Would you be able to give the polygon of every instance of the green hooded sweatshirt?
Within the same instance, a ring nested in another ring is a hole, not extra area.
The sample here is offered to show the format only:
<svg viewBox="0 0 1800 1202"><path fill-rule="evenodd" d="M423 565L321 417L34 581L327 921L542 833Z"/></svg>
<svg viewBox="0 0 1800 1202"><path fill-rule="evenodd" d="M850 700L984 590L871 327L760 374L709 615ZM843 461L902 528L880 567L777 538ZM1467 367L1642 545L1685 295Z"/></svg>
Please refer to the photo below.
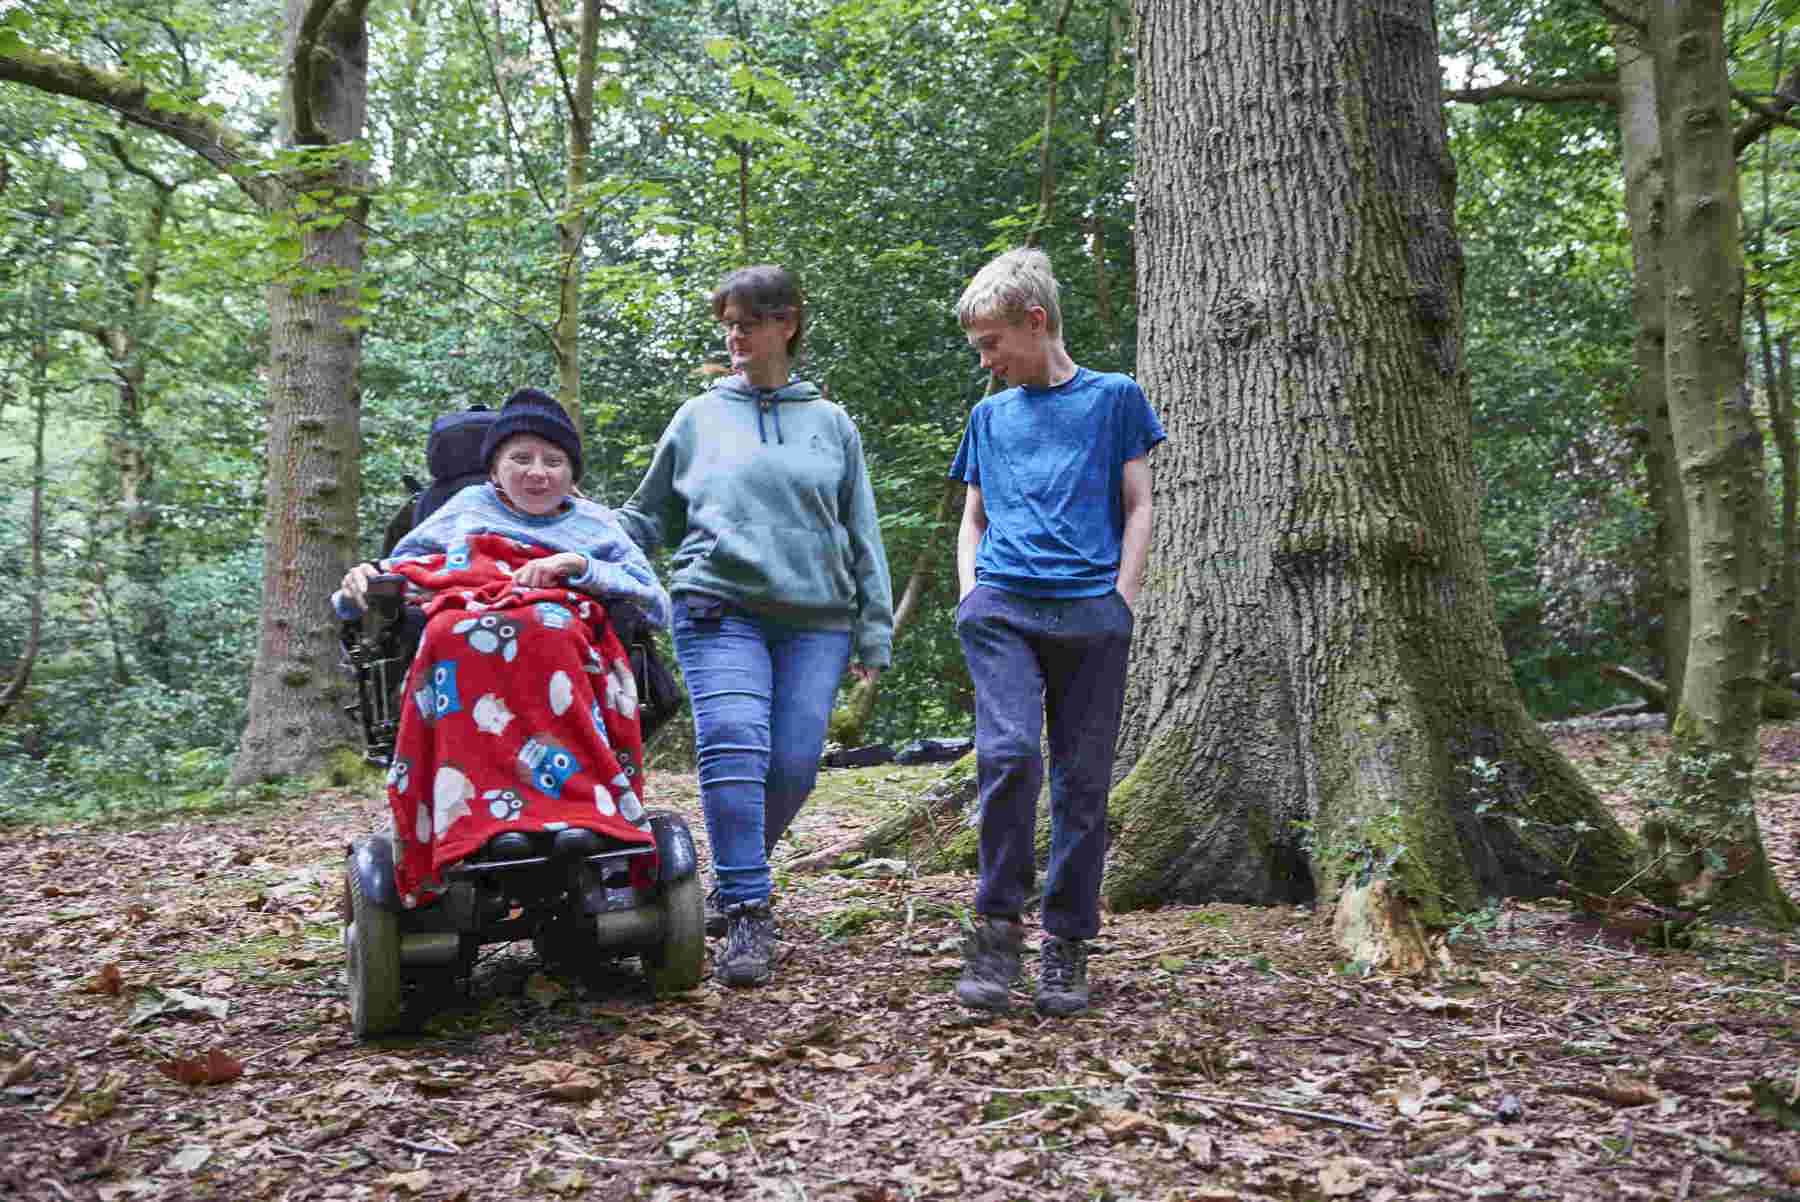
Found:
<svg viewBox="0 0 1800 1202"><path fill-rule="evenodd" d="M813 384L795 381L777 390L759 390L735 375L682 404L659 439L650 468L631 498L614 513L629 535L646 553L676 539L668 591L706 594L759 613L818 629L850 629L856 661L873 668L890 664L893 616L890 578L857 427L842 407L823 398Z"/></svg>

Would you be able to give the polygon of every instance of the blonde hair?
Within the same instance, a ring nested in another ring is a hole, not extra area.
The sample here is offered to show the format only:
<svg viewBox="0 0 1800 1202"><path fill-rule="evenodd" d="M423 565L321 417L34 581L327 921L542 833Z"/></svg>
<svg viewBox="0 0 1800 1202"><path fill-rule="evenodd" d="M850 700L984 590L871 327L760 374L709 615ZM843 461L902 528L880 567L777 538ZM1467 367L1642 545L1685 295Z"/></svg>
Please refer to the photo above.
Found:
<svg viewBox="0 0 1800 1202"><path fill-rule="evenodd" d="M959 323L966 329L973 321L1000 318L1016 324L1033 306L1043 308L1047 316L1047 332L1054 336L1061 334L1061 318L1057 282L1047 255L1041 250L1028 247L1013 250L996 257L980 269L963 292L956 306Z"/></svg>

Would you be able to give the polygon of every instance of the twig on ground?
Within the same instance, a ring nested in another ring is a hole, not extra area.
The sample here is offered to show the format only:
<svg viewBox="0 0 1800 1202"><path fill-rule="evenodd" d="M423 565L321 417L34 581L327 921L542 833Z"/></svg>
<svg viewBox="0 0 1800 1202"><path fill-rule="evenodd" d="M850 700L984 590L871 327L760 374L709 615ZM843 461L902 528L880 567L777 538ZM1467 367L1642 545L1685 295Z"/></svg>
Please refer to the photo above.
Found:
<svg viewBox="0 0 1800 1202"><path fill-rule="evenodd" d="M657 1166L667 1162L657 1160L629 1159L600 1156L584 1151L573 1145L573 1141L566 1134L556 1138L556 1148L560 1153L579 1160L596 1163L641 1166Z"/></svg>
<svg viewBox="0 0 1800 1202"><path fill-rule="evenodd" d="M759 1169L764 1167L763 1160L753 1140L749 1127L745 1125L743 1132L745 1143Z"/></svg>
<svg viewBox="0 0 1800 1202"><path fill-rule="evenodd" d="M461 1155L461 1149L413 1141L387 1134L385 1138L389 1141L412 1150L443 1155Z"/></svg>
<svg viewBox="0 0 1800 1202"><path fill-rule="evenodd" d="M79 1083L79 1070L71 1070L68 1083L60 1094L50 1103L43 1108L43 1113L52 1113L67 1101L77 1090Z"/></svg>
<svg viewBox="0 0 1800 1202"><path fill-rule="evenodd" d="M1364 1130L1384 1135L1388 1133L1387 1128L1343 1116L1266 1103L1262 1103L1162 1089L1147 1088L1127 1083L1120 1085L1066 1085L1024 1088L1009 1088L989 1086L966 1082L956 1082L964 1088L984 1090L991 1093L1026 1094L1061 1092L1076 1092L1112 1088L1123 1088L1134 1092L1181 1098L1220 1106L1276 1112Z"/></svg>
<svg viewBox="0 0 1800 1202"><path fill-rule="evenodd" d="M60 1182L53 1178L46 1177L42 1179L44 1184L50 1187L61 1197L73 1202L73 1196L69 1192Z"/></svg>
<svg viewBox="0 0 1800 1202"><path fill-rule="evenodd" d="M315 1150L359 1127L363 1121L362 1116L358 1115L324 1126L315 1132L303 1142L306 1149Z"/></svg>
<svg viewBox="0 0 1800 1202"><path fill-rule="evenodd" d="M1694 1162L1690 1161L1683 1166L1676 1193L1674 1202L1686 1202L1690 1193L1695 1167Z"/></svg>
<svg viewBox="0 0 1800 1202"><path fill-rule="evenodd" d="M1253 1102L1229 1098L1158 1089L1145 1089L1140 1091L1156 1095L1173 1097L1221 1106L1274 1112L1363 1130L1384 1135L1388 1133L1387 1128L1344 1116L1273 1104ZM1127 1086L1135 1091L1139 1091L1139 1087Z"/></svg>
<svg viewBox="0 0 1800 1202"><path fill-rule="evenodd" d="M1115 1087L1108 1084L1094 1084L1090 1085L1068 1084L1051 1086L1018 1088L993 1086L974 1082L959 1081L950 1083L965 1089L982 1090L990 1093L1007 1094L1035 1094L1059 1092L1074 1092Z"/></svg>
<svg viewBox="0 0 1800 1202"><path fill-rule="evenodd" d="M313 1037L318 1032L312 1031L295 1037L291 1039L253 1053L240 1059L240 1064L247 1064L260 1057L289 1046L302 1040Z"/></svg>
<svg viewBox="0 0 1800 1202"><path fill-rule="evenodd" d="M1217 941L1217 937L1209 937L1163 947L1153 951L1118 958L1120 963L1132 963L1177 954L1184 951L1192 950Z"/></svg>
<svg viewBox="0 0 1800 1202"><path fill-rule="evenodd" d="M1441 1189L1466 1197L1474 1196L1473 1190L1442 1179L1435 1178L1428 1176L1422 1176L1418 1179L1434 1188Z"/></svg>

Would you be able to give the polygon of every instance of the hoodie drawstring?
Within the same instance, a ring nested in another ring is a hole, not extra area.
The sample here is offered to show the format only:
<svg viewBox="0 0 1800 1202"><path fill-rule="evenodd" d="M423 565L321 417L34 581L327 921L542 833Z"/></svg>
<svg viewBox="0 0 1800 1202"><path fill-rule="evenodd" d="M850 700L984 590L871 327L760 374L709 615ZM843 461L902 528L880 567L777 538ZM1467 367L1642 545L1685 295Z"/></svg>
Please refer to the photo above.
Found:
<svg viewBox="0 0 1800 1202"><path fill-rule="evenodd" d="M772 392L767 394L759 393L756 403L759 440L762 444L767 445L767 439L764 427L763 414L767 411L772 411L777 445L785 445L780 426L780 399L771 400Z"/></svg>

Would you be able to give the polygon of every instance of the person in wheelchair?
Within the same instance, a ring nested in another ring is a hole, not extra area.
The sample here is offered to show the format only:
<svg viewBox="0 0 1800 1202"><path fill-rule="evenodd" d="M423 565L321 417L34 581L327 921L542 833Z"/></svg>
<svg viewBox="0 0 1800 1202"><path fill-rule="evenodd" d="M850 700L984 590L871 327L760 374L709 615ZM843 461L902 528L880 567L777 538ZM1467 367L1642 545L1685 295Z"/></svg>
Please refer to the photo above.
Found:
<svg viewBox="0 0 1800 1202"><path fill-rule="evenodd" d="M542 390L523 389L511 395L481 444L489 481L464 488L401 539L387 558L351 568L333 601L340 618L351 619L367 609L372 594L400 589L423 612L423 628L403 686L400 718L388 762L387 797L392 812L393 896L401 913L429 907L448 892L448 871L465 860L535 863L537 859L583 861L607 847L657 847L661 839L643 805L643 763L637 692L629 659L608 611L629 608L660 629L669 625L671 603L646 558L606 509L571 493L582 467L580 437L560 405ZM626 860L635 888L655 886L655 856ZM351 937L353 988L361 954Z"/></svg>

